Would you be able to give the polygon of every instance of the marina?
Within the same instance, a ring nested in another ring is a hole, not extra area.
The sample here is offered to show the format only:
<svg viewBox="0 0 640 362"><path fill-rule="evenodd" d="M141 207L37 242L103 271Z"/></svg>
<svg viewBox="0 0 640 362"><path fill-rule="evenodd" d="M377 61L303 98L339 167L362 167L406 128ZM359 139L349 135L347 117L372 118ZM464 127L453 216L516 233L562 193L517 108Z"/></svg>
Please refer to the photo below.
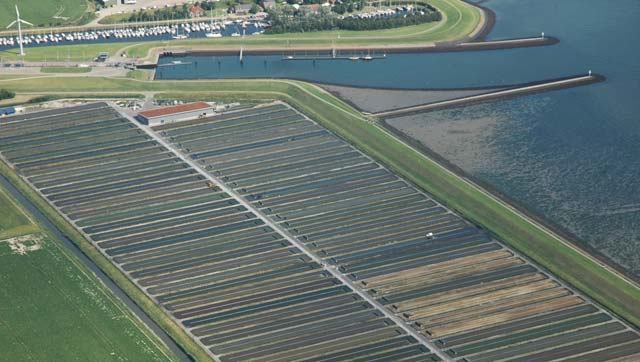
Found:
<svg viewBox="0 0 640 362"><path fill-rule="evenodd" d="M228 36L245 36L262 34L268 25L264 22L259 20L226 20L219 22L213 22L204 21L192 23L184 23L165 25L125 27L112 29L92 30L62 33L45 32L38 34L23 34L23 47L30 47L73 44L89 44L113 42L175 40L194 38L218 38ZM19 36L0 36L0 51L14 48L20 45Z"/></svg>

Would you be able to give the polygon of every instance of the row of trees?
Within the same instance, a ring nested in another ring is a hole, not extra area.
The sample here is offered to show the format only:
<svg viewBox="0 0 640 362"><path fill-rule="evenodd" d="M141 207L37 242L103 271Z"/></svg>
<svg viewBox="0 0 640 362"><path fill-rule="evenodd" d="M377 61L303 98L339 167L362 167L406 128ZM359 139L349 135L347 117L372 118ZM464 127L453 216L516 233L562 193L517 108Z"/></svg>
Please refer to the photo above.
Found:
<svg viewBox="0 0 640 362"><path fill-rule="evenodd" d="M264 33L271 34L278 34L290 32L306 32L330 30L370 30L387 29L420 24L429 22L440 21L442 17L441 13L431 7L420 9L423 13L416 12L402 16L395 16L368 18L348 17L341 17L337 15L328 8L323 7L316 14L306 9L294 10L290 7L286 7L282 9L270 9L268 12L268 18L271 22L272 26L266 29Z"/></svg>
<svg viewBox="0 0 640 362"><path fill-rule="evenodd" d="M339 29L350 30L374 30L395 28L432 22L441 20L441 14L438 12L426 12L423 14L412 14L405 17L399 16L380 18L367 19L349 18L345 18L338 21L338 25Z"/></svg>
<svg viewBox="0 0 640 362"><path fill-rule="evenodd" d="M15 97L15 93L11 91L4 89L0 89L0 100L9 99L11 99Z"/></svg>
<svg viewBox="0 0 640 362"><path fill-rule="evenodd" d="M364 9L366 4L365 0L339 0L331 7L332 11L338 14L344 14L348 12L350 13L355 11ZM302 4L306 5L317 4L322 4L327 2L327 0L302 0ZM285 0L289 5L300 4L300 0Z"/></svg>
<svg viewBox="0 0 640 362"><path fill-rule="evenodd" d="M228 0L223 4L219 4L215 2L206 1L196 2L192 4L174 5L175 6L149 10L145 10L132 13L127 18L118 20L124 22L136 22L155 21L179 19L186 19L190 17L190 10L193 5L198 6L206 12L205 17L210 13L208 12L217 8L224 8L227 12L231 12L234 6L239 3L234 0ZM257 13L257 6L254 0L254 4Z"/></svg>

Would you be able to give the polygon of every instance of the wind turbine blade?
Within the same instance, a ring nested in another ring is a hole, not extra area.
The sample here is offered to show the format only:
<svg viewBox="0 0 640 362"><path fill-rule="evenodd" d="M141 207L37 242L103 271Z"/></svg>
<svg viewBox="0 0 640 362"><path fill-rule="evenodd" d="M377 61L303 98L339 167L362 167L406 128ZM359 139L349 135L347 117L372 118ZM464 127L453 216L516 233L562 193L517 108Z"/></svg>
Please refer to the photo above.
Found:
<svg viewBox="0 0 640 362"><path fill-rule="evenodd" d="M21 22L25 24L33 26L33 24L22 19L20 19L20 23Z"/></svg>
<svg viewBox="0 0 640 362"><path fill-rule="evenodd" d="M16 24L17 21L14 20L13 22L6 27L7 29L11 27Z"/></svg>
<svg viewBox="0 0 640 362"><path fill-rule="evenodd" d="M17 18L19 19L19 11L17 5L17 3L15 6Z"/></svg>

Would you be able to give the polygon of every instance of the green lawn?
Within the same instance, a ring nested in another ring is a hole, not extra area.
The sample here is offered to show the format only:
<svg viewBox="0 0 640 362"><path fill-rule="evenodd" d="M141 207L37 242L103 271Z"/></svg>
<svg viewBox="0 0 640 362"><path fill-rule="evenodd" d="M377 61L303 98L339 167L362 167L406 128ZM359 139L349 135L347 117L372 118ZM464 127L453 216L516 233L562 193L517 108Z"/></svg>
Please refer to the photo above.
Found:
<svg viewBox="0 0 640 362"><path fill-rule="evenodd" d="M132 316L122 304L57 241L44 232L18 204L0 187L0 228L9 227L12 232L10 236L23 238L23 245L38 245L39 250L28 251L23 255L14 252L7 241L0 241L0 333L0 362L35 361L168 361L175 360L158 341Z"/></svg>
<svg viewBox="0 0 640 362"><path fill-rule="evenodd" d="M3 302L0 306L0 339L2 346L0 362L28 361L171 361L141 330L92 276L83 271L69 259L55 242L47 240L41 245L42 249L22 255L12 253L6 243L0 244L0 298Z"/></svg>
<svg viewBox="0 0 640 362"><path fill-rule="evenodd" d="M151 48L172 46L197 47L214 47L218 49L238 49L242 46L253 49L264 48L276 48L333 47L369 47L408 46L431 45L437 42L451 41L463 38L473 32L478 26L482 17L479 9L460 0L429 0L428 2L439 9L445 18L440 22L391 29L368 31L326 31L320 32L249 36L242 38L229 37L214 39L205 38L171 41L70 45L42 47L27 49L25 60L39 61L44 60L58 60L89 61L93 59L101 52L107 52L115 56L125 50L130 57L145 57ZM0 52L0 56L7 59L18 59L19 50L12 49Z"/></svg>
<svg viewBox="0 0 640 362"><path fill-rule="evenodd" d="M42 72L40 73L88 73L92 71L92 68L88 67L42 67L40 71Z"/></svg>
<svg viewBox="0 0 640 362"><path fill-rule="evenodd" d="M85 23L89 20L88 16L92 14L94 8L91 1L87 0L19 0L21 1L0 0L0 27L3 29L10 23L15 20L15 3L19 6L21 18L33 24L37 27L47 26L74 25ZM31 27L22 25L26 29Z"/></svg>
<svg viewBox="0 0 640 362"><path fill-rule="evenodd" d="M126 77L138 80L151 80L151 72L143 70L131 70L127 72Z"/></svg>

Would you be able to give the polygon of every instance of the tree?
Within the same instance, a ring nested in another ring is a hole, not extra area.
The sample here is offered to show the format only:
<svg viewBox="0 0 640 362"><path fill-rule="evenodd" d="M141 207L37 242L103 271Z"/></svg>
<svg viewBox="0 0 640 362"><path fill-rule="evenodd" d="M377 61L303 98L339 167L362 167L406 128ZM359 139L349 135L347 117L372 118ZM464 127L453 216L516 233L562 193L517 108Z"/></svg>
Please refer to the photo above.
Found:
<svg viewBox="0 0 640 362"><path fill-rule="evenodd" d="M0 89L0 100L15 98L15 93L11 91L4 89Z"/></svg>
<svg viewBox="0 0 640 362"><path fill-rule="evenodd" d="M353 30L357 31L364 30L386 29L419 24L441 20L441 13L427 5L418 11L402 16L401 15L384 17L362 18L354 16L339 16L337 11L332 11L327 7L322 7L318 13L313 13L307 8L302 8L294 11L292 7L285 7L281 9L268 9L268 18L273 25L264 32L271 34L277 34L291 32L304 32L330 30L336 29ZM348 6L352 6L351 2Z"/></svg>

